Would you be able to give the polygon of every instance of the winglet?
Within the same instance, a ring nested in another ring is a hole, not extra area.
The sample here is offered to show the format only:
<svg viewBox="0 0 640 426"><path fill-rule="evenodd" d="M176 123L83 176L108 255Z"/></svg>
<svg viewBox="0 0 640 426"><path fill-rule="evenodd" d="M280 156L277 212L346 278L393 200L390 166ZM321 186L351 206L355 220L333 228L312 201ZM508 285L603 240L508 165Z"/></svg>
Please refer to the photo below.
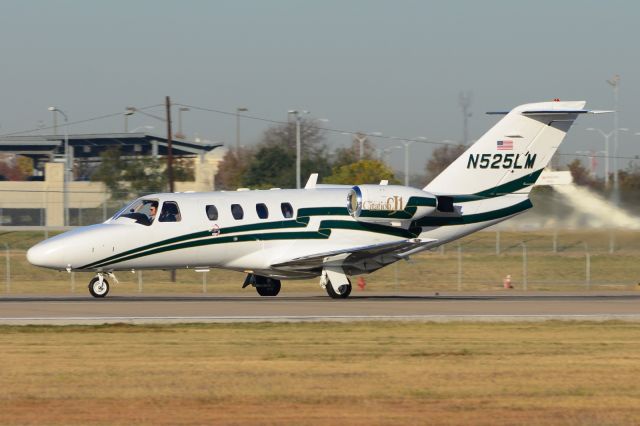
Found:
<svg viewBox="0 0 640 426"><path fill-rule="evenodd" d="M315 189L316 187L317 182L318 178L318 173L314 173L310 175L308 180L305 186L305 189Z"/></svg>

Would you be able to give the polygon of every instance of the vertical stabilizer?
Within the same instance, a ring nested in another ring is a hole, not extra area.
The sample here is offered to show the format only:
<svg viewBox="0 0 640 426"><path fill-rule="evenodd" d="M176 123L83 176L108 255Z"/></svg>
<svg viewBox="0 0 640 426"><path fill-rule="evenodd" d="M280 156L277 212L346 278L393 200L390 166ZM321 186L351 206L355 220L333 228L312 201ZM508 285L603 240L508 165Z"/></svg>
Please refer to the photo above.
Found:
<svg viewBox="0 0 640 426"><path fill-rule="evenodd" d="M511 193L527 194L563 140L566 134L579 114L591 112L583 109L586 102L582 101L566 102L557 102L529 103L513 109L430 183L423 189L434 194L455 195L469 194L490 197Z"/></svg>

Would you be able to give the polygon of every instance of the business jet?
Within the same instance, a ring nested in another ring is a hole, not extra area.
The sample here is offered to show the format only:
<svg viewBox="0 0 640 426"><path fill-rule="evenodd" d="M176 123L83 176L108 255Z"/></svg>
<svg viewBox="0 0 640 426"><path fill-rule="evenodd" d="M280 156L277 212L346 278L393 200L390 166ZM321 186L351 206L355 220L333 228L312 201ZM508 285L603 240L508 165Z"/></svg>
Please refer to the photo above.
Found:
<svg viewBox="0 0 640 426"><path fill-rule="evenodd" d="M259 296L277 296L283 280L319 277L320 285L331 298L348 298L352 288L350 277L370 273L412 255L450 242L520 214L531 208L530 191L558 148L575 119L581 114L605 112L585 110L583 101L567 102L554 101L521 105L508 112L497 112L505 116L423 189L381 183L350 186L317 184L317 175L311 175L304 189L284 189L196 193L162 193L140 197L103 223L74 229L39 243L28 250L27 259L34 265L61 271L93 271L97 274L89 281L89 292L95 297L105 297L109 291L109 280L116 282L114 272L157 269L170 270L189 268L198 271L220 268L246 273L243 287L254 286Z"/></svg>

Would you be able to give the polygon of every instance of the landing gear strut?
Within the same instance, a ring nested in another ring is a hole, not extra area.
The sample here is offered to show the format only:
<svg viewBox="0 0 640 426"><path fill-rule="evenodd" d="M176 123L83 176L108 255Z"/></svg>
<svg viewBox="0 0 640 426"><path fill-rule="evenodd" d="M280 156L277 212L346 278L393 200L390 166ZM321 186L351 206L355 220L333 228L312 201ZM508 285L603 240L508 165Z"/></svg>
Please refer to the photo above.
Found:
<svg viewBox="0 0 640 426"><path fill-rule="evenodd" d="M277 296L281 288L281 284L280 280L268 277L258 276L253 274L249 274L246 279L243 288L249 285L251 285L256 288L257 293L261 296Z"/></svg>
<svg viewBox="0 0 640 426"><path fill-rule="evenodd" d="M108 281L104 278L104 274L98 272L98 275L92 279L88 285L89 291L93 297L100 298L104 298L108 294L109 290L109 285Z"/></svg>

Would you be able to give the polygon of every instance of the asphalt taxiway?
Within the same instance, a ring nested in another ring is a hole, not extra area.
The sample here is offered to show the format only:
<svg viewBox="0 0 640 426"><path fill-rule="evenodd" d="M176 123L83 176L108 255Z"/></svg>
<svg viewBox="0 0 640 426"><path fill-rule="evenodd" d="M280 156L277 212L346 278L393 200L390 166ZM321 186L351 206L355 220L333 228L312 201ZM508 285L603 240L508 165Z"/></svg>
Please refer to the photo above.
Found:
<svg viewBox="0 0 640 426"><path fill-rule="evenodd" d="M334 300L318 294L284 295L276 297L266 297L239 295L111 295L104 299L95 299L89 296L0 296L0 324L92 324L115 323L159 323L319 321L405 320L432 321L476 321L611 320L640 321L640 293L627 292L591 293L523 293L518 294L506 293L488 294L484 293L410 294L356 294L345 300Z"/></svg>

